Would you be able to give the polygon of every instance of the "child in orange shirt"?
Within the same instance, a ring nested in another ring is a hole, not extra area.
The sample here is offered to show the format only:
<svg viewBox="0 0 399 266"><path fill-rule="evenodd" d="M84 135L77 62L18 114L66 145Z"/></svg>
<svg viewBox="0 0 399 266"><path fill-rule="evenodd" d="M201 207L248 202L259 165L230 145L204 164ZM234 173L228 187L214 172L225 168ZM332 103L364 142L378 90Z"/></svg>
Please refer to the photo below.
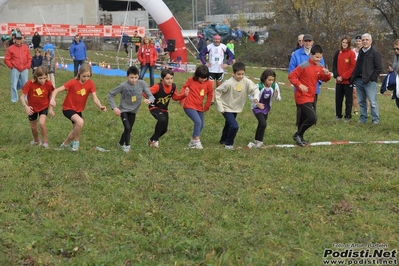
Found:
<svg viewBox="0 0 399 266"><path fill-rule="evenodd" d="M90 79L92 75L92 70L89 64L83 63L78 71L76 78L70 80L60 87L55 90L51 97L50 104L54 107L56 106L55 97L61 91L67 90L67 94L63 103L63 113L65 117L72 121L73 127L65 140L61 145L60 148L69 148L73 151L77 151L79 148L79 139L84 123L82 112L85 108L89 94L92 94L93 101L102 111L106 112L106 107L102 105L96 94L96 88L94 82Z"/></svg>
<svg viewBox="0 0 399 266"><path fill-rule="evenodd" d="M186 81L182 88L182 93L185 89L189 88L189 93L185 99L181 101L181 103L187 116L194 122L194 126L193 131L191 142L189 144L189 148L199 149L203 149L200 139L200 134L204 126L204 112L208 111L210 107L213 97L213 83L209 79L209 70L207 66L201 65L197 67L197 68L193 76ZM206 96L206 102L204 102Z"/></svg>
<svg viewBox="0 0 399 266"><path fill-rule="evenodd" d="M49 148L48 139L48 134L46 123L47 114L50 113L51 116L54 116L53 106L49 105L51 95L54 90L54 88L51 82L47 80L47 69L41 66L40 66L35 69L35 71L33 75L33 79L29 81L24 85L22 89L22 93L20 97L20 101L23 105L26 112L29 118L32 134L34 139L29 143L32 145L42 145L45 149ZM42 144L38 134L37 121L38 116L39 118L39 124L43 142ZM27 98L28 102L25 102Z"/></svg>
<svg viewBox="0 0 399 266"><path fill-rule="evenodd" d="M149 105L149 110L152 115L157 121L154 132L152 136L148 141L148 145L151 147L159 148L159 138L167 132L169 119L168 111L168 107L171 98L176 101L184 99L188 95L189 89L185 90L184 94L179 95L176 89L176 85L173 83L174 73L171 69L165 68L161 73L161 82L155 85L150 88L152 94L155 98L152 104Z"/></svg>

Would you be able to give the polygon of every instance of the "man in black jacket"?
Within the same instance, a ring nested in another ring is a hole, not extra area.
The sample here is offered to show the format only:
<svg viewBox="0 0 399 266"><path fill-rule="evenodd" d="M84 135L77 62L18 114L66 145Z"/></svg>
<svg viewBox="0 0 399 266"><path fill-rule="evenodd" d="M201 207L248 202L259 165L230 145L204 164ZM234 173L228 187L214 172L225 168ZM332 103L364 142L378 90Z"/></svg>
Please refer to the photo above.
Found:
<svg viewBox="0 0 399 266"><path fill-rule="evenodd" d="M372 38L370 34L366 33L362 35L362 40L363 48L359 52L355 68L352 74L351 83L355 85L359 103L360 113L359 123L367 124L367 99L369 100L371 109L372 123L375 125L379 123L379 112L377 100L377 84L378 78L382 71L382 58L380 52L371 46L372 42Z"/></svg>

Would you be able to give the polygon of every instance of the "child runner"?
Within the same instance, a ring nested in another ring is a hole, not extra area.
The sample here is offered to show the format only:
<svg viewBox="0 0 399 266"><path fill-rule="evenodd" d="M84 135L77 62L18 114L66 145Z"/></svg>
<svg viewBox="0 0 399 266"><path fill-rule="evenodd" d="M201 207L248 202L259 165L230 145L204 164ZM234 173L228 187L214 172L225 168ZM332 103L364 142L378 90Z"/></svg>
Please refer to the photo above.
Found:
<svg viewBox="0 0 399 266"><path fill-rule="evenodd" d="M151 92L147 84L143 80L139 80L139 71L137 67L132 66L127 69L127 81L122 83L118 86L108 93L108 100L111 108L116 116L120 116L124 127L124 130L118 143L118 146L121 147L124 152L130 152L130 141L132 128L135 122L136 114L138 111L141 104L142 96L143 91L148 98L144 100L144 103L149 104L154 101L154 97ZM119 107L117 108L115 103L114 98L117 94L121 94Z"/></svg>
<svg viewBox="0 0 399 266"><path fill-rule="evenodd" d="M77 151L79 148L79 142L80 136L84 123L82 113L85 108L89 94L91 94L94 102L98 108L105 112L107 108L103 105L102 105L96 94L96 88L94 82L90 79L92 75L92 70L90 65L86 63L83 63L78 71L76 78L70 80L60 87L56 89L52 95L50 103L54 108L56 105L56 97L59 92L66 90L67 94L63 103L63 113L65 117L72 121L73 126L72 129L60 147L61 149L65 148L69 148L73 151Z"/></svg>
<svg viewBox="0 0 399 266"><path fill-rule="evenodd" d="M46 120L48 112L49 112L51 116L54 116L53 108L50 104L50 99L51 95L55 88L53 86L51 82L47 80L47 69L39 65L35 70L32 80L28 81L22 88L22 93L20 99L29 118L31 129L32 134L34 139L29 143L32 145L40 145L41 143L38 133L37 123L37 119L39 116L39 124L43 142L42 146L47 149L48 147L49 149L47 129L46 124ZM28 102L25 102L27 98Z"/></svg>
<svg viewBox="0 0 399 266"><path fill-rule="evenodd" d="M316 123L317 118L313 103L316 90L316 86L319 79L325 82L331 80L331 75L328 69L325 68L319 63L323 57L323 49L318 45L314 45L310 51L310 56L309 60L302 63L291 72L288 77L290 82L297 88L295 92L295 101L301 111L301 115L298 124L298 131L292 136L297 145L303 147L307 145L307 141L304 140L304 134L306 130Z"/></svg>
<svg viewBox="0 0 399 266"><path fill-rule="evenodd" d="M274 71L267 69L261 74L260 81L261 81L258 85L260 92L258 105L252 102L251 107L254 114L258 121L258 125L256 130L255 137L254 141L255 147L259 148L263 146L263 141L265 132L267 125L268 114L271 109L273 96L279 102L281 99L279 87L275 81L276 75ZM249 96L250 100L253 101L253 97Z"/></svg>
<svg viewBox="0 0 399 266"><path fill-rule="evenodd" d="M209 79L209 70L207 66L201 65L197 67L197 68L193 76L186 81L182 88L182 93L185 88L189 88L190 92L185 99L181 101L181 103L187 116L194 122L194 127L191 141L189 144L189 148L202 149L203 147L200 140L200 134L204 126L204 112L208 111L210 107L213 97L213 83ZM204 105L205 96L206 97L206 101Z"/></svg>
<svg viewBox="0 0 399 266"><path fill-rule="evenodd" d="M161 82L155 85L150 88L152 94L155 98L152 104L149 105L149 110L152 115L157 121L154 132L150 139L148 139L148 145L151 147L159 148L159 138L164 135L167 131L168 127L169 116L168 111L168 107L171 98L176 101L184 99L188 95L189 89L187 88L185 89L184 94L179 95L176 89L176 84L173 83L174 73L171 69L167 68L161 71Z"/></svg>
<svg viewBox="0 0 399 266"><path fill-rule="evenodd" d="M225 145L225 149L233 150L234 140L239 128L236 118L237 114L241 112L245 104L247 96L251 94L254 104L259 104L259 90L256 84L249 79L245 77L245 65L241 62L237 62L233 64L233 76L225 82L220 85L216 90L215 96L218 111L222 113L225 119L225 124L221 136L220 143Z"/></svg>

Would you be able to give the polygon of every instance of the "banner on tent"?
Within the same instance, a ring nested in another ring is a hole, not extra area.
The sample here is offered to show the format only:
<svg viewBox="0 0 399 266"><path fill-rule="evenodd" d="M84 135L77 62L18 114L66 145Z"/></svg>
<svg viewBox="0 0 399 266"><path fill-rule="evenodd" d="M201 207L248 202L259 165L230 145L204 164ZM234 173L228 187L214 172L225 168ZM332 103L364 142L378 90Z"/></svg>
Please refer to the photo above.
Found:
<svg viewBox="0 0 399 266"><path fill-rule="evenodd" d="M129 26L107 25L80 25L58 24L45 24L23 23L0 23L0 34L11 34L11 30L14 29L19 28L22 33L26 35L33 35L37 31L40 35L45 36L75 36L77 33L81 36L98 37L120 37L122 32L130 36L134 35L134 32L137 31L139 36L144 37L145 33L145 27L141 26Z"/></svg>

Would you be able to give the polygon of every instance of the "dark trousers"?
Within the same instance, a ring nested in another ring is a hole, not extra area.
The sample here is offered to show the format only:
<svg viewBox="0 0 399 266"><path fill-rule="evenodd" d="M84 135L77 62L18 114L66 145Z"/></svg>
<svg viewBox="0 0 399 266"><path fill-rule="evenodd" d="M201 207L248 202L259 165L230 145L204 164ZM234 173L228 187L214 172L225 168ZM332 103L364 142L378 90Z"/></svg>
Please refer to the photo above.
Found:
<svg viewBox="0 0 399 266"><path fill-rule="evenodd" d="M76 60L72 61L74 62L74 77L76 77L78 72L79 66L83 64L85 60Z"/></svg>
<svg viewBox="0 0 399 266"><path fill-rule="evenodd" d="M168 112L165 111L160 109L161 108L155 108L151 110L150 111L150 112L155 119L157 119L157 123L156 123L154 132L151 138L149 139L152 141L158 141L160 137L164 135L167 132L168 128L168 121L169 119Z"/></svg>
<svg viewBox="0 0 399 266"><path fill-rule="evenodd" d="M297 103L296 105L297 109L296 116L296 126L298 126L301 116L301 109ZM318 98L318 94L315 94L314 98L314 102L312 103L315 111L316 113L316 109Z"/></svg>
<svg viewBox="0 0 399 266"><path fill-rule="evenodd" d="M309 128L317 122L317 118L313 103L308 102L310 103L306 103L298 105L301 110L301 116L298 125L298 130L296 134L302 137L307 129Z"/></svg>
<svg viewBox="0 0 399 266"><path fill-rule="evenodd" d="M353 88L349 86L351 85L349 84L336 84L335 91L335 108L336 116L337 118L341 118L343 117L342 113L343 101L344 96L345 98L345 118L351 119L352 115L353 95Z"/></svg>
<svg viewBox="0 0 399 266"><path fill-rule="evenodd" d="M220 141L221 143L225 143L225 145L232 145L234 144L234 140L238 131L239 127L237 121L236 122L237 113L234 113L224 112L223 115L225 119L225 123Z"/></svg>
<svg viewBox="0 0 399 266"><path fill-rule="evenodd" d="M265 131L267 126L267 122L268 114L258 113L254 115L257 118L258 122L258 124L255 135L255 140L261 141L263 142Z"/></svg>
<svg viewBox="0 0 399 266"><path fill-rule="evenodd" d="M135 121L136 114L134 113L126 112L122 112L121 115L121 119L124 127L124 131L121 136L119 143L122 147L124 145L129 146L130 144L130 138L133 125L134 125Z"/></svg>

